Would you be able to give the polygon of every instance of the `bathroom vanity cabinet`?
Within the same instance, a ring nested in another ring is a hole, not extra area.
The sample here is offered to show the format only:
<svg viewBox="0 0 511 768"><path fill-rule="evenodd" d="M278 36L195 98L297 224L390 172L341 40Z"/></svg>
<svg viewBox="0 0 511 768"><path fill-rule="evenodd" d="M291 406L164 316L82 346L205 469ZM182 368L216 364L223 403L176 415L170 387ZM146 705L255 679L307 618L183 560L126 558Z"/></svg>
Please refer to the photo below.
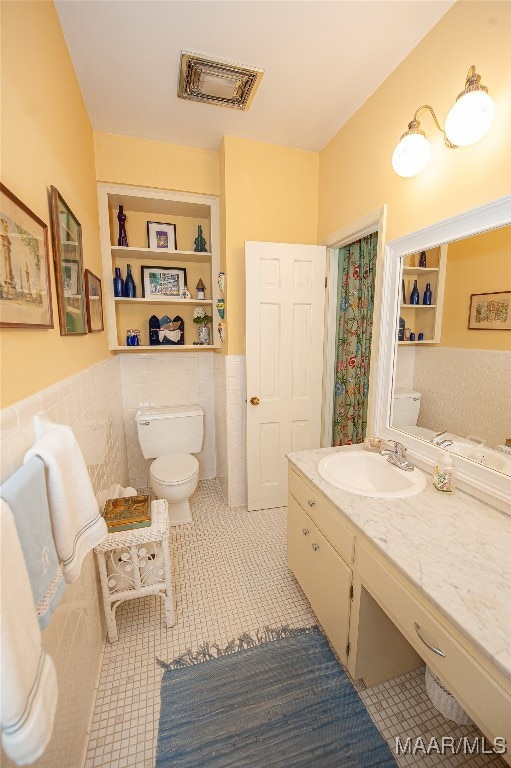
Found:
<svg viewBox="0 0 511 768"><path fill-rule="evenodd" d="M381 551L379 523L373 524L370 513L365 513L368 523L364 532L355 522L353 495L346 494L346 512L323 493L313 476L290 460L289 479L288 556L289 566L300 584L333 648L354 679L362 679L366 685L374 685L416 668L424 662L435 672L488 738L503 737L511 745L511 679L499 665L495 664L456 624L442 608L442 593L435 602L430 600L413 580ZM414 559L414 553L403 551L403 560ZM383 501L375 514L386 515ZM360 497L361 504L369 502L382 501ZM472 608L478 617L486 607ZM511 754L504 757L511 766ZM439 574L439 585L444 580ZM386 529L391 536L391 526Z"/></svg>
<svg viewBox="0 0 511 768"><path fill-rule="evenodd" d="M218 297L219 249L219 226L218 197L165 190L99 183L98 187L103 273L103 292L108 323L109 345L110 350L136 351L140 350L163 351L185 349L210 349L221 345L217 328L219 318L216 307ZM186 270L186 286L191 296L188 300L179 295L165 296L142 296L141 266L156 267L174 267L178 270ZM177 315L184 320L184 345L149 345L148 320L154 313L159 319L165 315L172 321ZM177 250L148 247L148 222L174 224ZM130 263L136 286L136 298L114 297L113 279L116 266L120 268L124 279ZM203 347L193 343L198 341L198 326L192 322L193 309L201 305L214 320L210 325L211 344ZM126 217L125 223L129 246L118 246L118 205L123 206ZM128 329L139 329L141 333L141 346L127 346L126 339ZM194 252L194 241L198 234L199 224L206 242L207 252ZM205 299L198 299L196 286L200 278L205 286Z"/></svg>
<svg viewBox="0 0 511 768"><path fill-rule="evenodd" d="M444 245L431 249L426 252L427 260L427 267L418 267L419 253L403 257L402 278L405 288L405 297L401 296L399 312L405 322L405 326L415 333L415 341L408 340L397 342L401 345L429 344L440 342L444 293L446 263L448 245ZM416 279L419 295L419 305L410 304L410 293ZM428 305L423 305L423 295L428 283L430 284L432 293L432 304ZM419 342L418 335L421 331L425 337Z"/></svg>

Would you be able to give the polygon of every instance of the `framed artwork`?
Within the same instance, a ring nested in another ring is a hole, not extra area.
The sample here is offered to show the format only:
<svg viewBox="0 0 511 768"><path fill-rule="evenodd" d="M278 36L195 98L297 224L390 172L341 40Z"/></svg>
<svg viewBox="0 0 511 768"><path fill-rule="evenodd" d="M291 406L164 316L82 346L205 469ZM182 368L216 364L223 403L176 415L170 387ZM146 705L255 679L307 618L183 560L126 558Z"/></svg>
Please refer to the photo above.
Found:
<svg viewBox="0 0 511 768"><path fill-rule="evenodd" d="M49 273L48 226L40 219L0 182L0 231L2 254L0 261L0 326L5 327L32 328L53 328L53 319Z"/></svg>
<svg viewBox="0 0 511 768"><path fill-rule="evenodd" d="M89 270L87 268L84 273L85 287L87 327L90 333L103 331L104 327L102 301L102 297L101 280Z"/></svg>
<svg viewBox="0 0 511 768"><path fill-rule="evenodd" d="M55 187L51 185L50 194L50 211L51 215L53 250L60 329L61 335L82 335L87 333L84 280L83 279L82 242L81 225L63 198Z"/></svg>
<svg viewBox="0 0 511 768"><path fill-rule="evenodd" d="M142 297L147 298L180 298L181 293L187 284L186 279L186 269L173 267L159 266L141 266Z"/></svg>
<svg viewBox="0 0 511 768"><path fill-rule="evenodd" d="M470 307L469 314L468 329L479 330L511 330L511 291L505 291L503 292L472 294L470 298Z"/></svg>
<svg viewBox="0 0 511 768"><path fill-rule="evenodd" d="M169 223L161 223L148 221L147 224L148 248L163 251L177 251L176 225Z"/></svg>

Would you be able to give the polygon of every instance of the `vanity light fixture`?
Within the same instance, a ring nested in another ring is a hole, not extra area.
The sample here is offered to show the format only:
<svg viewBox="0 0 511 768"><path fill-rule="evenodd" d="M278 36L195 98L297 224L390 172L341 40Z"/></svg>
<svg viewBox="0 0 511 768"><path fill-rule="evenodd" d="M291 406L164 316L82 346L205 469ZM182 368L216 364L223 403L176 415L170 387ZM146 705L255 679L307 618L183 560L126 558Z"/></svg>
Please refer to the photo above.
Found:
<svg viewBox="0 0 511 768"><path fill-rule="evenodd" d="M481 76L477 74L473 64L468 71L464 90L458 96L447 117L445 131L441 127L431 105L423 105L417 109L412 120L408 125L408 129L403 135L392 156L392 165L396 173L403 177L413 177L422 171L427 164L430 154L430 146L425 134L421 129L418 115L423 110L429 110L438 129L443 133L445 145L449 148L456 148L460 146L468 146L478 141L488 132L494 119L495 107L486 87L480 83Z"/></svg>

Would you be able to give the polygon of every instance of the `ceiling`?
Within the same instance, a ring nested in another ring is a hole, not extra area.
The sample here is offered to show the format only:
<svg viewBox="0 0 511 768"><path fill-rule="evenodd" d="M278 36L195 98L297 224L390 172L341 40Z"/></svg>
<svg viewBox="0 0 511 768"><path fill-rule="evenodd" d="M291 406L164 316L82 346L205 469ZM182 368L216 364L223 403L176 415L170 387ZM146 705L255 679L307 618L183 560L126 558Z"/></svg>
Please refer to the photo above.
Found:
<svg viewBox="0 0 511 768"><path fill-rule="evenodd" d="M217 150L223 134L319 151L335 134L439 20L453 4L452 0L99 0L56 0L55 4L94 130ZM246 112L178 99L177 86L181 49L264 69L265 73L250 109Z"/></svg>

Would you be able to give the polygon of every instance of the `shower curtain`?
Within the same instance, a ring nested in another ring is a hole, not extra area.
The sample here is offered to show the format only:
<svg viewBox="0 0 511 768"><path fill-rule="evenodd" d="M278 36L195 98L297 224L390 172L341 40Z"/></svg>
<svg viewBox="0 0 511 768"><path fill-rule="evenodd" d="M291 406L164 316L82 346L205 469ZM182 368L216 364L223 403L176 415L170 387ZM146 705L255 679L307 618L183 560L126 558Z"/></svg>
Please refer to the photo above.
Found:
<svg viewBox="0 0 511 768"><path fill-rule="evenodd" d="M337 298L336 372L335 377L332 444L336 446L353 444L363 442L366 432L370 361L374 299L375 274L378 234L375 232L340 249L338 253L339 263Z"/></svg>

